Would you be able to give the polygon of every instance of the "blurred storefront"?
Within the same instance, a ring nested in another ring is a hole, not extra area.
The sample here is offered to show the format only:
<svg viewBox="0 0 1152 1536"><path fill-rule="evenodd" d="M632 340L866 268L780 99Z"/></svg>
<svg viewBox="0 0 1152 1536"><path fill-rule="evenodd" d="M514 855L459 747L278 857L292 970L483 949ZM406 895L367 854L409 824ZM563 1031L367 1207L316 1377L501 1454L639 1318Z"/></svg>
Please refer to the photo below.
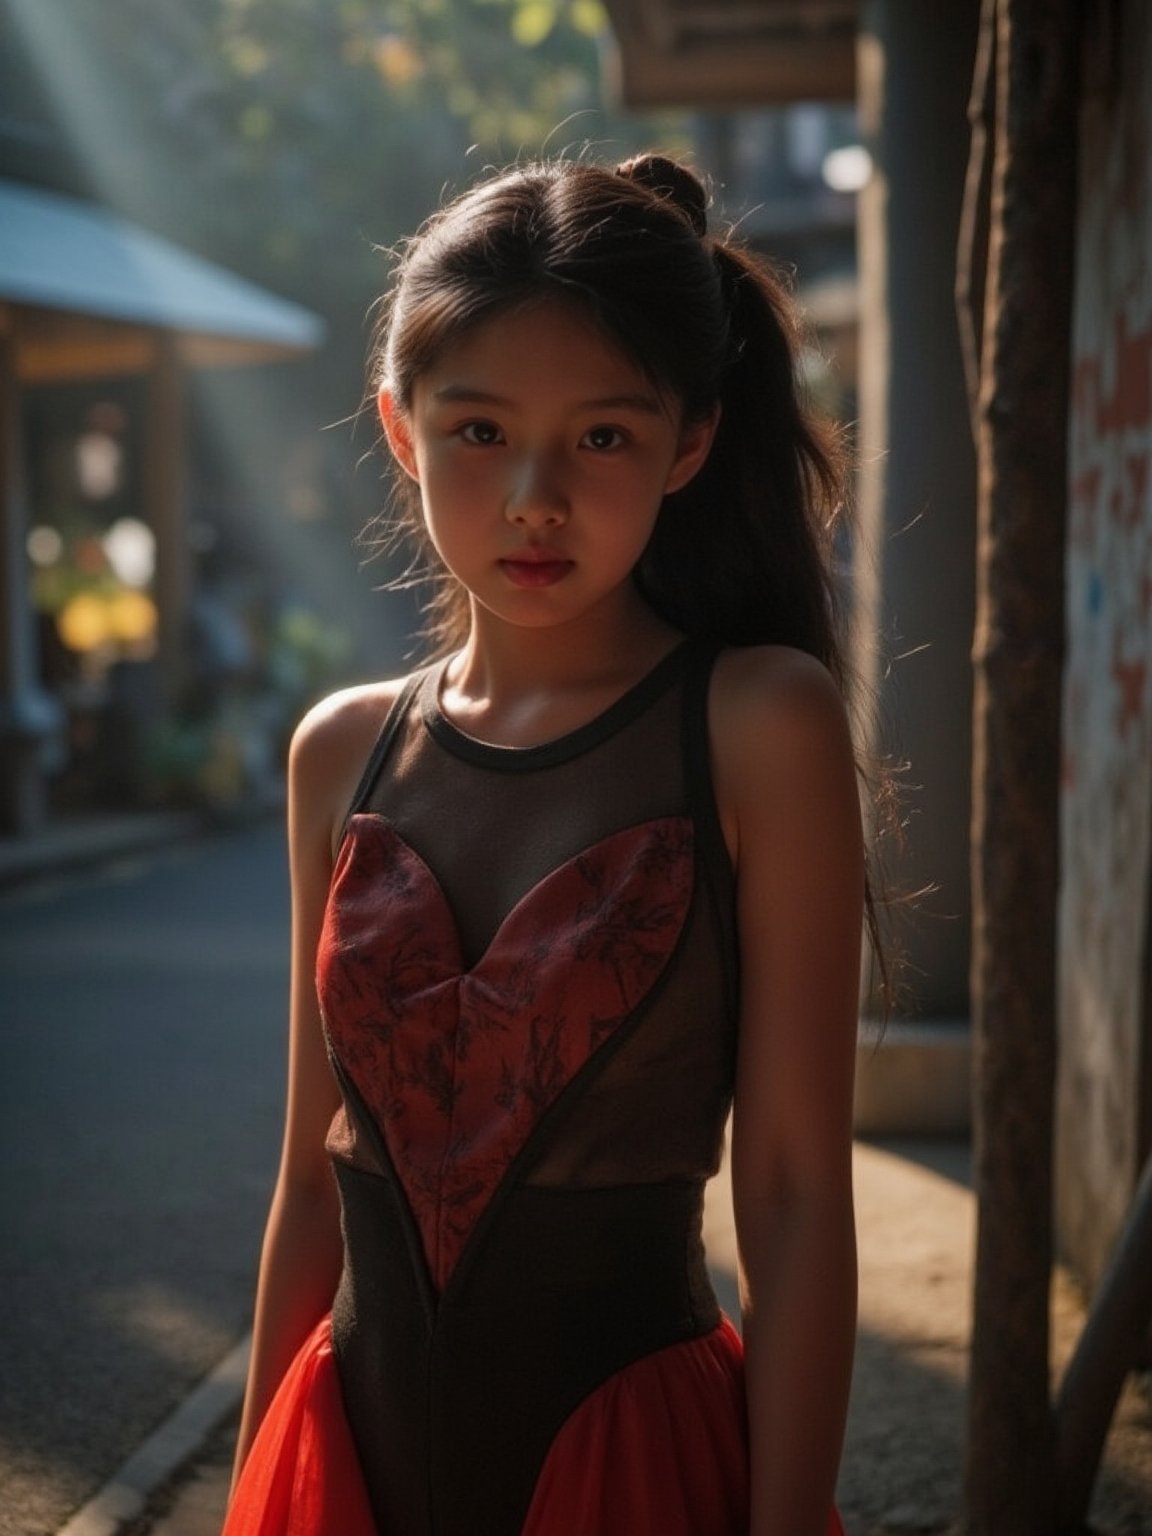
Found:
<svg viewBox="0 0 1152 1536"><path fill-rule="evenodd" d="M234 368L299 357L320 343L318 318L80 199L18 181L0 181L0 455L3 514L0 581L0 832L19 835L37 828L50 812L50 785L77 799L133 799L146 738L164 751L160 722L174 718L191 678L213 667L242 674L248 641L206 580L195 578L196 532L189 519L189 380L194 370Z"/></svg>

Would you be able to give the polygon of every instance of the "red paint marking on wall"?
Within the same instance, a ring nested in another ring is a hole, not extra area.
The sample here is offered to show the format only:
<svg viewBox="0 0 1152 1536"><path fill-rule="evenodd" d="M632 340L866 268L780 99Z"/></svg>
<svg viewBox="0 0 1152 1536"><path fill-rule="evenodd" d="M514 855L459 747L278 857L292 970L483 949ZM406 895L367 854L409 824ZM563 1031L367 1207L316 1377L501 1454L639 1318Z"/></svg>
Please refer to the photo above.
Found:
<svg viewBox="0 0 1152 1536"><path fill-rule="evenodd" d="M1093 413L1097 435L1111 436L1129 429L1141 429L1152 425L1152 323L1134 334L1129 334L1126 316L1122 312L1114 318L1114 388L1110 394L1105 394L1102 385L1103 358L1099 352L1081 357L1075 366L1073 378L1073 393L1077 414Z"/></svg>
<svg viewBox="0 0 1152 1536"><path fill-rule="evenodd" d="M1070 487L1070 537L1078 547L1090 547L1095 537L1098 503L1102 474L1100 467L1096 465L1081 472L1074 477Z"/></svg>
<svg viewBox="0 0 1152 1536"><path fill-rule="evenodd" d="M1123 738L1130 725L1139 726L1143 718L1145 685L1147 674L1147 662L1143 659L1127 662L1120 654L1120 635L1114 637L1111 675L1120 692L1116 723L1117 734Z"/></svg>
<svg viewBox="0 0 1152 1536"><path fill-rule="evenodd" d="M1133 527L1142 522L1147 494L1149 477L1149 453L1146 449L1143 453L1129 455L1126 460L1126 467L1130 493L1130 520Z"/></svg>
<svg viewBox="0 0 1152 1536"><path fill-rule="evenodd" d="M1121 312L1115 319L1115 344L1116 388L1111 400L1102 404L1107 419L1099 419L1100 431L1120 432L1126 427L1143 428L1152 424L1152 325L1132 336L1128 336L1126 316Z"/></svg>

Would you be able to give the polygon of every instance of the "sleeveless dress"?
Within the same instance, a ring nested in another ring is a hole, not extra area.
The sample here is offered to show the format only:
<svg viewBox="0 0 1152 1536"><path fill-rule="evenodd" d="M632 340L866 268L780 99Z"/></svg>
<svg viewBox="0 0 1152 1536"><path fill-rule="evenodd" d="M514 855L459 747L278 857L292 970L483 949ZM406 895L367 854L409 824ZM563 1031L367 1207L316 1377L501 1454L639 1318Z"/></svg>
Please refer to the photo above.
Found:
<svg viewBox="0 0 1152 1536"><path fill-rule="evenodd" d="M299 1352L255 1437L224 1536L744 1536L748 1527L748 1465L740 1337L720 1313L707 1276L700 1232L704 1182L717 1170L733 1082L737 987L733 878L710 786L706 701L712 654L686 641L597 719L549 744L520 750L486 745L458 731L438 708L444 663L415 674L392 709L354 799L337 859L318 953L317 980L329 1052L344 1097L326 1142L341 1195L345 1264L332 1310Z"/></svg>

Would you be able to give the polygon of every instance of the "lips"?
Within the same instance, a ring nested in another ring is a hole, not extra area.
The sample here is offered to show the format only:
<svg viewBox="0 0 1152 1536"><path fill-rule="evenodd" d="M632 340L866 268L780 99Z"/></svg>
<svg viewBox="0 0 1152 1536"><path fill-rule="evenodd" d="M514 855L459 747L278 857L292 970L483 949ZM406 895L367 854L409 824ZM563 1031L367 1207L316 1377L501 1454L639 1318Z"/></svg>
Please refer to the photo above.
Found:
<svg viewBox="0 0 1152 1536"><path fill-rule="evenodd" d="M576 563L548 550L527 548L501 559L498 563L504 574L514 585L527 588L536 588L550 586L563 579Z"/></svg>

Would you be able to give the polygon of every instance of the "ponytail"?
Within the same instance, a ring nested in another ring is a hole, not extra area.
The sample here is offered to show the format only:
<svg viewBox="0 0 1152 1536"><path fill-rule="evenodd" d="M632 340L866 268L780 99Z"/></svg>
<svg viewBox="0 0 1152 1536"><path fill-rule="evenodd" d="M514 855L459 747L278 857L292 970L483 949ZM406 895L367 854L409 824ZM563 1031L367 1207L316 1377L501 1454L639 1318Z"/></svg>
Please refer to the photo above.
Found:
<svg viewBox="0 0 1152 1536"><path fill-rule="evenodd" d="M842 463L834 428L807 415L798 383L799 338L787 294L766 263L741 247L717 242L712 248L729 311L729 360L718 394L720 417L712 453L688 486L668 497L636 577L649 602L680 628L729 644L785 643L817 656L842 681L844 671L837 641L837 593L831 567L833 529L842 506Z"/></svg>

